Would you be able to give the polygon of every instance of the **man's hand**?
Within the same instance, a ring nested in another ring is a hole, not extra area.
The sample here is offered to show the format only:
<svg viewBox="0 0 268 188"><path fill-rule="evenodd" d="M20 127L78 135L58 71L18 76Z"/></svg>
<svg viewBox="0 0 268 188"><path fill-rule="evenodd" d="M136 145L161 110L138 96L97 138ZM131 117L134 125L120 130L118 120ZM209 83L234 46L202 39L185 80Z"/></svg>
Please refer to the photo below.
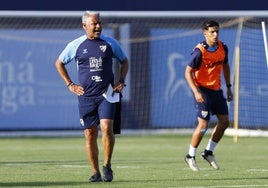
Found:
<svg viewBox="0 0 268 188"><path fill-rule="evenodd" d="M197 90L195 92L194 90L194 95L197 102L199 103L203 103L205 101L202 95L202 93Z"/></svg>
<svg viewBox="0 0 268 188"><path fill-rule="evenodd" d="M227 101L229 102L233 100L233 96L231 88L227 88Z"/></svg>
<svg viewBox="0 0 268 188"><path fill-rule="evenodd" d="M123 89L126 85L124 83L118 82L119 83L115 84L113 88L114 92L117 92L121 93Z"/></svg>
<svg viewBox="0 0 268 188"><path fill-rule="evenodd" d="M83 87L74 83L72 83L72 84L68 86L68 89L73 93L79 96L83 95L84 94L84 90Z"/></svg>

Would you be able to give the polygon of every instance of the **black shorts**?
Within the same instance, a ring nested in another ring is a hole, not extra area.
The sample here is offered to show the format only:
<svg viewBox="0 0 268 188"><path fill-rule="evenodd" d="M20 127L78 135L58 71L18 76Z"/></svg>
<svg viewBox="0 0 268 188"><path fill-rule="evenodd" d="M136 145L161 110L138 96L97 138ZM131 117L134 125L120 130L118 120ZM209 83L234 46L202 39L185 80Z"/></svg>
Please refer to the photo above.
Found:
<svg viewBox="0 0 268 188"><path fill-rule="evenodd" d="M101 96L95 97L86 98L84 97L78 97L79 104L78 107L79 107L80 123L83 129L94 127L93 126L99 125L100 121L100 119L109 119L113 120L115 115L116 108L116 104L108 102L102 95Z"/></svg>
<svg viewBox="0 0 268 188"><path fill-rule="evenodd" d="M199 90L202 94L204 98L205 101L202 103L197 103L199 102L195 101L195 107L197 115L197 117L199 117L206 120L210 120L210 114L214 115L217 114L224 115L228 115L228 108L226 98L224 98L223 92L220 88L220 90L213 90L201 87L200 86Z"/></svg>

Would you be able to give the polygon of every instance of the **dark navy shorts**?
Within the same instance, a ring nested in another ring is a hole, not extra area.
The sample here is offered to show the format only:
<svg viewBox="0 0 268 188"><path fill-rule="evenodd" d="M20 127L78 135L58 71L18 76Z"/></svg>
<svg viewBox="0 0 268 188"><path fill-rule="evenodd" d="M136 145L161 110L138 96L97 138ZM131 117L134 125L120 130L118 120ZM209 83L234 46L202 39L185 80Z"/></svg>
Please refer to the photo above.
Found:
<svg viewBox="0 0 268 188"><path fill-rule="evenodd" d="M228 115L228 108L226 99L224 98L223 91L221 90L213 90L201 87L199 87L199 90L202 94L204 98L205 102L201 103L197 103L199 102L195 101L195 107L197 115L197 117L199 117L206 120L210 120L210 114L215 115L215 114L224 115Z"/></svg>
<svg viewBox="0 0 268 188"><path fill-rule="evenodd" d="M99 125L100 121L100 119L109 119L113 120L115 115L116 107L116 103L111 103L109 102L101 95L102 96L86 98L84 97L78 97L78 103L80 119L80 123L83 129L94 127L93 126Z"/></svg>

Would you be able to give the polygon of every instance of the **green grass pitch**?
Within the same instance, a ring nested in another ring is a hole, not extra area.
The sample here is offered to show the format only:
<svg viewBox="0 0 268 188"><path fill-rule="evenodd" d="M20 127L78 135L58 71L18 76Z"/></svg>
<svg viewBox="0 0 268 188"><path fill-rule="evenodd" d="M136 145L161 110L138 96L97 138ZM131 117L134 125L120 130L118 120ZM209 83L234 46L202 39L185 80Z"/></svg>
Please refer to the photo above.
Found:
<svg viewBox="0 0 268 188"><path fill-rule="evenodd" d="M215 156L221 168L219 171L215 170L203 159L199 155L196 157L200 170L199 172L194 172L189 169L183 159L188 150L190 135L178 135L152 135L132 136L116 135L116 144L114 150L112 167L114 172L114 182L108 182L89 184L88 179L90 175L90 167L86 157L83 137L73 137L65 138L61 137L43 138L0 138L0 146L1 150L0 161L0 187L78 187L131 188L200 188L215 187L219 188L264 187L268 187L268 149L267 138L263 137L244 137L238 138L238 143L234 143L232 137L225 135L215 151ZM198 150L198 154L205 147L209 134L203 138ZM100 164L102 164L103 151L100 146ZM101 141L99 137L99 146Z"/></svg>

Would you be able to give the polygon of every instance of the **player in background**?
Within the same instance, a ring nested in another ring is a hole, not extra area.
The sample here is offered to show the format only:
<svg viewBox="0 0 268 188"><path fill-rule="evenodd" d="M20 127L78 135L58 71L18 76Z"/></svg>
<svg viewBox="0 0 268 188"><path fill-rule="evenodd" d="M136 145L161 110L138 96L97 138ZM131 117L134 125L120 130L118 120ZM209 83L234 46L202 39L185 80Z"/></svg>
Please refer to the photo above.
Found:
<svg viewBox="0 0 268 188"><path fill-rule="evenodd" d="M113 179L113 171L111 167L111 162L115 141L113 130L113 121L116 109L116 103L109 103L103 95L111 83L115 92L121 92L124 87L124 81L128 71L128 59L118 42L113 38L102 35L102 27L100 15L98 12L90 11L86 11L82 17L82 25L86 34L70 42L61 53L55 63L56 69L70 91L78 96L78 104L80 119L80 123L84 131L86 151L91 168L92 174L88 182L102 182L100 181L111 182ZM70 77L65 66L74 60L77 64L79 83L74 83ZM102 170L103 176L101 174L99 167L99 151L97 142L98 134L98 125L100 125L102 136L102 145L104 153L103 166ZM121 65L120 72L120 80L114 84L113 61L114 58L118 59Z"/></svg>
<svg viewBox="0 0 268 188"><path fill-rule="evenodd" d="M190 60L185 70L185 78L194 95L197 120L197 126L193 132L188 152L184 160L193 171L200 171L195 159L197 149L208 128L208 124L210 119L210 115L216 115L218 121L212 132L211 136L204 151L202 151L201 156L215 169L219 169L219 166L216 161L213 153L215 148L221 139L229 125L229 121L227 101L232 101L233 97L230 80L230 70L228 62L228 47L223 42L219 40L219 29L220 27L218 22L209 19L202 24L202 29L205 40L197 45L192 52ZM227 88L227 100L224 96L221 86L221 76L222 72Z"/></svg>

